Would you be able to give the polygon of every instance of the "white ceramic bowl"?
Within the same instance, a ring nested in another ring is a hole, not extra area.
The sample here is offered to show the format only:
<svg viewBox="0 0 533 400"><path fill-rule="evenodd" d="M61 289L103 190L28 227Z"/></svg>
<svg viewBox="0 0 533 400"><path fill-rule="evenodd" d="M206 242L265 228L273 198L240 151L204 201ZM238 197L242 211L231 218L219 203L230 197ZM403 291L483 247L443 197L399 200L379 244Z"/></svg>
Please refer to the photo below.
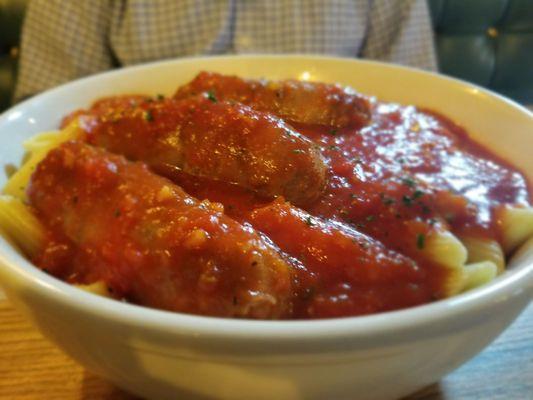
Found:
<svg viewBox="0 0 533 400"><path fill-rule="evenodd" d="M313 321L266 322L210 318L159 311L101 298L69 286L38 270L6 242L0 239L0 282L15 305L29 317L47 337L83 365L129 391L148 398L253 399L388 399L400 397L436 381L478 353L506 328L530 301L533 287L533 241L523 248L504 274L488 285L447 300L406 310L361 317ZM466 127L471 135L514 163L532 178L533 115L513 102L466 83L415 70L377 63L331 58L292 56L248 56L241 57L203 58L168 61L111 72L73 82L33 98L11 109L0 117L0 165L19 163L22 153L21 141L35 133L57 127L62 115L105 95L136 92L171 94L178 84L188 81L201 69L238 74L245 77L303 78L347 84L381 99L419 105L438 110ZM6 178L0 177L0 187Z"/></svg>

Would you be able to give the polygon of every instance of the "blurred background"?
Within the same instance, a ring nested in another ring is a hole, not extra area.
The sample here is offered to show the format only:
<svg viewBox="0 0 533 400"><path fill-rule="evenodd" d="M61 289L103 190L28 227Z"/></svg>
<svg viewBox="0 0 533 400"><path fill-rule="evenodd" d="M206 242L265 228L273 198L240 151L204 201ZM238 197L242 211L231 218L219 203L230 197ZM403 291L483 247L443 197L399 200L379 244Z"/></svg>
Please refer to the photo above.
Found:
<svg viewBox="0 0 533 400"><path fill-rule="evenodd" d="M475 83L507 96L525 105L533 105L533 0L426 0L430 9L439 72ZM28 0L0 0L0 112L12 104L20 54L20 46L22 26Z"/></svg>

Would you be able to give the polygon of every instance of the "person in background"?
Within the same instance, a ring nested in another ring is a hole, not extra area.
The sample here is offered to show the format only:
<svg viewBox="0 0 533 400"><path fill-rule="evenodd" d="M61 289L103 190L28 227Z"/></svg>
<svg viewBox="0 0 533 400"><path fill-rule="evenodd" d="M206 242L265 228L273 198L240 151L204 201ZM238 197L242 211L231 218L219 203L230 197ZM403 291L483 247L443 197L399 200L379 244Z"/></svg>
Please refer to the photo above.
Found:
<svg viewBox="0 0 533 400"><path fill-rule="evenodd" d="M436 70L436 59L429 13L426 0L147 0L32 0L28 7L23 29L20 64L15 100L19 100L71 80L113 68L164 59L201 55L263 53L306 53L365 58L408 65L428 70Z"/></svg>

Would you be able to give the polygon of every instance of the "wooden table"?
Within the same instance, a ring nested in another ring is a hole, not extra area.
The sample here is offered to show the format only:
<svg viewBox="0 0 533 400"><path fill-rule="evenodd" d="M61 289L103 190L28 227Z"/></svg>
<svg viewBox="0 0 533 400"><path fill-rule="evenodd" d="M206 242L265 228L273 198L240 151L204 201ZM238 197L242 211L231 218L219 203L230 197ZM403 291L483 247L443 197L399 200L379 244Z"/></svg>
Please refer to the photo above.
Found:
<svg viewBox="0 0 533 400"><path fill-rule="evenodd" d="M131 400L136 398L114 387L104 380L86 371L48 342L16 311L6 301L0 299L0 400L34 400L38 399L65 400L81 399L86 400ZM487 349L471 361L437 383L408 398L408 400L450 399L457 400L472 399L495 400L524 400L533 399L533 304L531 304L511 327Z"/></svg>

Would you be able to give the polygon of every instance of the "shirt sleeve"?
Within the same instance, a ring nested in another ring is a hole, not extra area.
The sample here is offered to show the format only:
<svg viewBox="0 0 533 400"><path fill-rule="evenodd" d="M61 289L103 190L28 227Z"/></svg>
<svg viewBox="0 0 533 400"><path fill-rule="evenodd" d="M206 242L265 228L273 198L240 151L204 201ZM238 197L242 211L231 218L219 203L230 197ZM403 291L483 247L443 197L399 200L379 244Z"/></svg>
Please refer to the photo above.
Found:
<svg viewBox="0 0 533 400"><path fill-rule="evenodd" d="M32 0L28 5L23 28L20 64L14 100L18 101L49 88L77 78L105 70L113 67L113 59L108 45L107 34L109 28L110 0Z"/></svg>
<svg viewBox="0 0 533 400"><path fill-rule="evenodd" d="M437 66L434 42L430 16L426 0L401 0L392 2L388 0L375 0L370 2L371 6L368 17L368 28L366 40L360 55L361 57L411 66L433 71L437 70Z"/></svg>

